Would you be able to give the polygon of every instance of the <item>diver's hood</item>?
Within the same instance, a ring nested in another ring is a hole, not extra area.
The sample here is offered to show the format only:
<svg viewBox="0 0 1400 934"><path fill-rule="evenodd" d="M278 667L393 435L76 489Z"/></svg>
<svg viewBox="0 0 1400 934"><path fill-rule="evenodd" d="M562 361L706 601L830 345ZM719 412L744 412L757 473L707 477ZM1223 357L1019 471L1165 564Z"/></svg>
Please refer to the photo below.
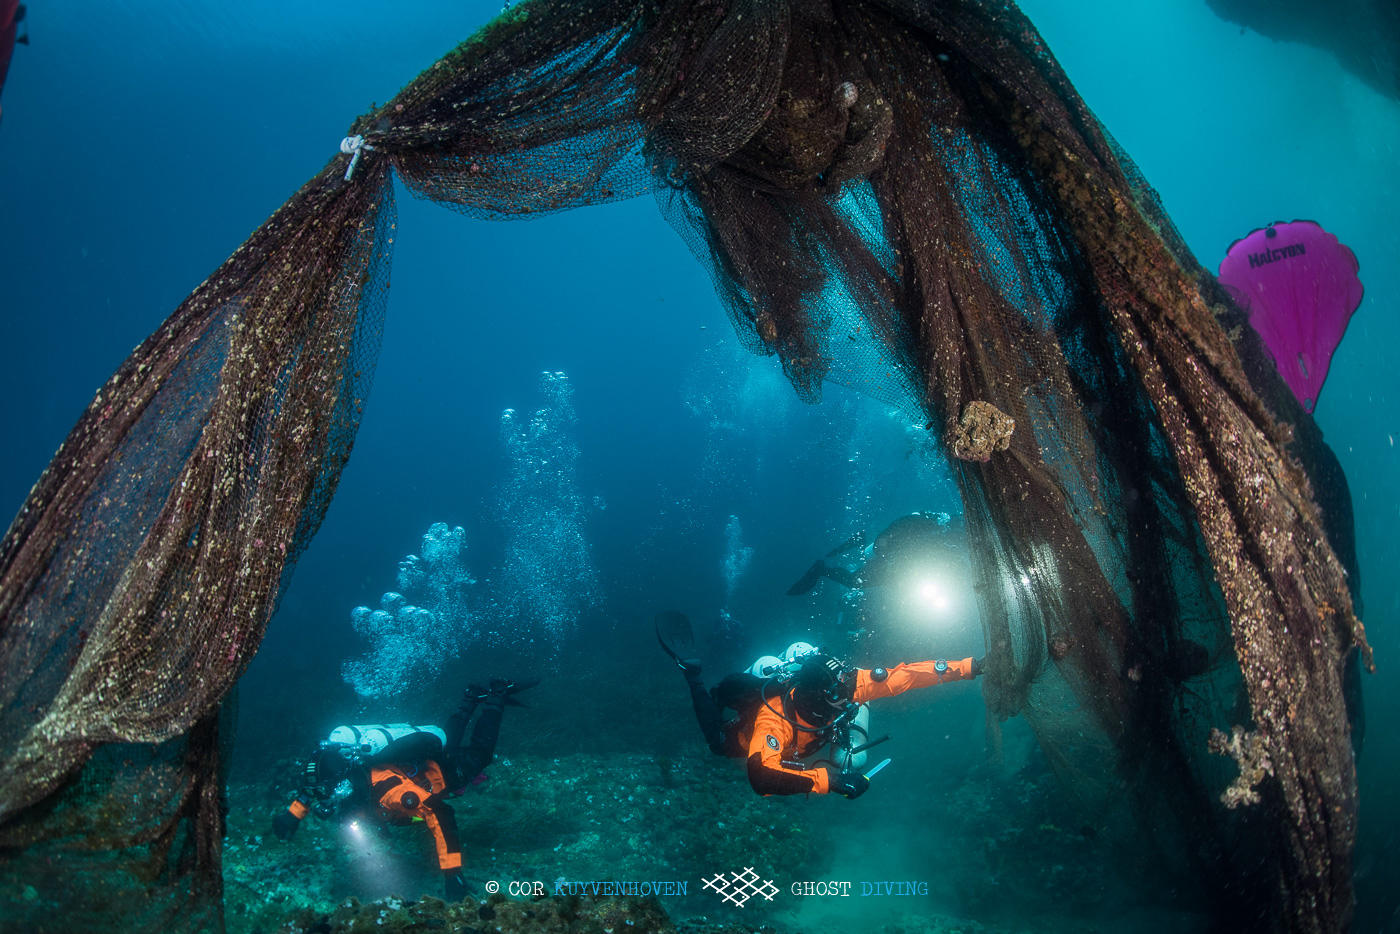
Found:
<svg viewBox="0 0 1400 934"><path fill-rule="evenodd" d="M822 654L815 654L806 658L794 676L792 694L793 710L806 722L815 726L828 724L842 713L853 697L855 685L855 671L844 666L837 658Z"/></svg>

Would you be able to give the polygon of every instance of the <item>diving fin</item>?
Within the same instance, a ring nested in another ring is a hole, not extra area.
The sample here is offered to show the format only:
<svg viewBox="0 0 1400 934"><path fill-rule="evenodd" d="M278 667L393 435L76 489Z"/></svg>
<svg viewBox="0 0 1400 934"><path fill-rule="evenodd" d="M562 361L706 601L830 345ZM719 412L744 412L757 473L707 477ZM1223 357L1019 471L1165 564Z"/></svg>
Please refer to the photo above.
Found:
<svg viewBox="0 0 1400 934"><path fill-rule="evenodd" d="M839 556L853 549L863 548L865 544L865 531L860 529L844 542L837 546L827 553L826 557L830 558Z"/></svg>
<svg viewBox="0 0 1400 934"><path fill-rule="evenodd" d="M684 614L673 610L667 610L656 615L655 627L658 640L665 652L684 670L699 669L700 663L695 644L693 630L690 622Z"/></svg>
<svg viewBox="0 0 1400 934"><path fill-rule="evenodd" d="M529 707L514 696L535 686L540 682L540 678L508 682L506 686L500 688L505 697L505 702L507 706ZM493 681L493 690L498 686Z"/></svg>
<svg viewBox="0 0 1400 934"><path fill-rule="evenodd" d="M487 687L476 684L469 685L464 692L463 713L469 716L479 703L494 695L502 698L504 705L510 706L529 707L513 696L537 685L541 679L531 679L518 681L507 679L493 679Z"/></svg>
<svg viewBox="0 0 1400 934"><path fill-rule="evenodd" d="M816 587L826 568L825 562L819 558L798 581L787 590L786 595L791 596L805 595L810 592Z"/></svg>

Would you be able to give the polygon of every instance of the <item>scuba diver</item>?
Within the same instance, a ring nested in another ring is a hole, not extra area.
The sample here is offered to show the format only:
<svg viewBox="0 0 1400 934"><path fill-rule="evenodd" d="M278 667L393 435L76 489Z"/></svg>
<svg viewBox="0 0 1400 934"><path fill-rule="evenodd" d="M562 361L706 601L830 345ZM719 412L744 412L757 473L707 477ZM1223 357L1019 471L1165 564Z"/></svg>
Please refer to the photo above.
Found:
<svg viewBox="0 0 1400 934"><path fill-rule="evenodd" d="M374 818L382 825L406 826L421 819L432 833L448 902L462 901L467 891L461 872L461 851L454 811L444 800L485 779L482 771L492 759L505 706L526 706L514 696L539 682L492 679L488 686L469 685L460 709L449 718L446 728L400 724L337 727L305 766L306 782L287 809L273 818L273 830L281 840L290 840L308 813L342 822ZM466 726L479 707L480 711L467 746L461 746Z"/></svg>
<svg viewBox="0 0 1400 934"><path fill-rule="evenodd" d="M790 597L810 593L824 577L852 590L895 583L919 566L939 559L955 548L949 536L951 518L946 514L929 514L915 512L895 520L866 545L866 533L860 532L814 563L808 570L787 592ZM831 564L825 559L837 559Z"/></svg>
<svg viewBox="0 0 1400 934"><path fill-rule="evenodd" d="M869 701L919 688L978 677L982 672L984 660L971 657L956 661L932 660L874 669L856 669L806 643L793 643L782 658L764 655L747 671L726 676L711 691L705 689L689 620L677 611L664 611L655 618L658 641L684 674L698 723L713 754L746 760L749 783L761 796L832 792L853 800L870 788L869 776L883 768L888 758L862 775L867 751L891 737L868 740ZM825 745L830 747L829 757L811 760ZM726 720L723 710L736 712Z"/></svg>
<svg viewBox="0 0 1400 934"><path fill-rule="evenodd" d="M711 657L728 662L736 663L751 656L752 648L751 638L744 624L724 610L712 625L709 637L706 643Z"/></svg>

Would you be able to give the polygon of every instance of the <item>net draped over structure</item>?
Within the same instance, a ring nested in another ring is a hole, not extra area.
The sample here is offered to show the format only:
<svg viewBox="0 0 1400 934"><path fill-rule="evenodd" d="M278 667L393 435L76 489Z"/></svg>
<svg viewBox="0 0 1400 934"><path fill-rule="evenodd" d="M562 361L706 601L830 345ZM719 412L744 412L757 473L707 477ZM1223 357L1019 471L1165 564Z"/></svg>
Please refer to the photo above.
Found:
<svg viewBox="0 0 1400 934"><path fill-rule="evenodd" d="M815 402L825 380L847 383L911 410L947 448L962 492L989 651L984 690L991 722L1024 713L1068 784L1150 852L1215 918L1254 930L1339 931L1348 925L1357 800L1343 685L1345 659L1366 641L1306 476L1289 450L1290 428L1260 402L1220 321L1233 306L1185 247L1140 176L1084 105L1028 20L1007 0L541 0L522 4L452 51L349 131L367 145L332 159L175 311L102 388L31 493L0 548L0 837L33 859L61 851L74 879L102 878L102 899L71 902L98 922L123 909L131 929L210 930L220 923L221 707L258 645L296 561L321 521L353 443L377 354L395 231L391 184L480 218L524 217L650 193L711 273L736 330L753 351L777 355L799 396Z"/></svg>

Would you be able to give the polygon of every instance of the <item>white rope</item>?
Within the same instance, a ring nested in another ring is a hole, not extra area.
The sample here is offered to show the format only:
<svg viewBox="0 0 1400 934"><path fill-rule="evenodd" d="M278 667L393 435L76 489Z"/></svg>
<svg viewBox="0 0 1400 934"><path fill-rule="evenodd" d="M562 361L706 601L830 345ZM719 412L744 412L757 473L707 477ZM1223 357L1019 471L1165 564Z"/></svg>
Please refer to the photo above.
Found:
<svg viewBox="0 0 1400 934"><path fill-rule="evenodd" d="M373 151L374 147L365 141L362 135L357 135L343 138L340 145L341 152L352 155L344 176L345 181L349 181L364 151Z"/></svg>

